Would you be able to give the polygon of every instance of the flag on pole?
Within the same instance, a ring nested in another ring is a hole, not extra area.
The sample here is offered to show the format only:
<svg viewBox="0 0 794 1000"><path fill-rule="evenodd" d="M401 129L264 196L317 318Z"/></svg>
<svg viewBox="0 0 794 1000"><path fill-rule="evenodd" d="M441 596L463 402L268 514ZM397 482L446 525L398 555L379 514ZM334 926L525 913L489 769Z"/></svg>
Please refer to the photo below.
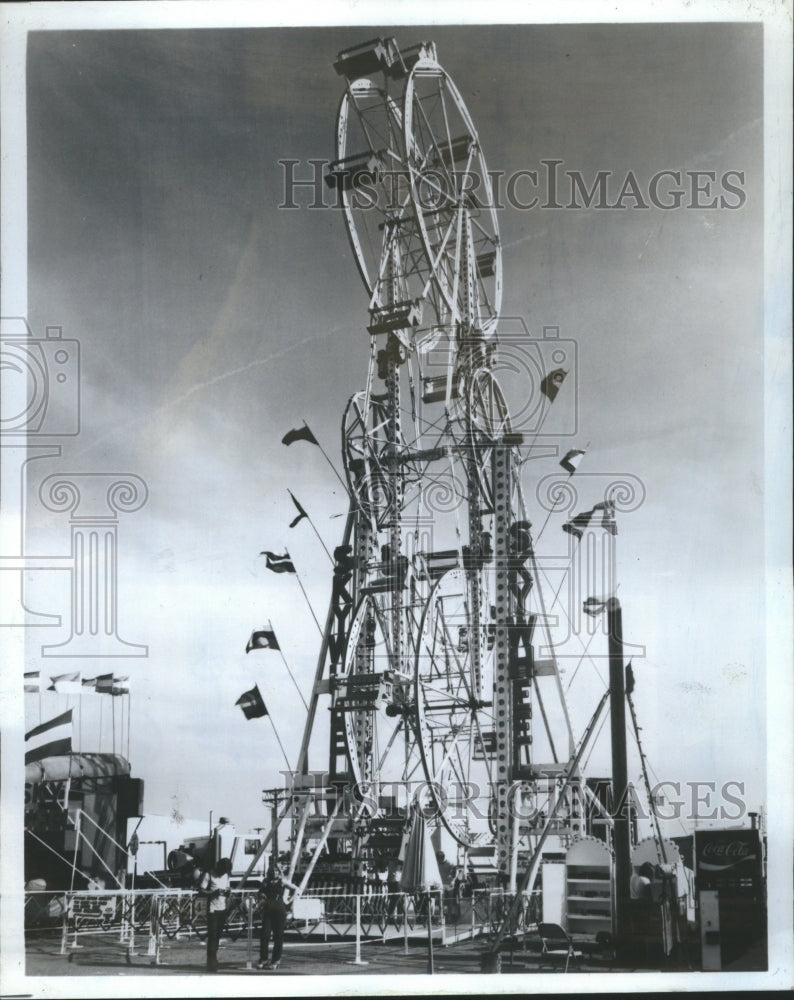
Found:
<svg viewBox="0 0 794 1000"><path fill-rule="evenodd" d="M591 510L577 515L562 526L563 530L568 533L579 539L583 537L584 530L588 527L593 516L593 511Z"/></svg>
<svg viewBox="0 0 794 1000"><path fill-rule="evenodd" d="M576 449L572 449L568 451L559 464L571 475L575 472L578 467L585 452L584 450Z"/></svg>
<svg viewBox="0 0 794 1000"><path fill-rule="evenodd" d="M25 765L52 756L68 754L72 752L72 710L70 709L64 713L47 722L43 723L26 733L25 738Z"/></svg>
<svg viewBox="0 0 794 1000"><path fill-rule="evenodd" d="M282 556L269 551L262 551L259 555L266 555L266 560L267 568L277 573L296 573L295 567L287 551Z"/></svg>
<svg viewBox="0 0 794 1000"><path fill-rule="evenodd" d="M260 630L252 632L246 647L246 653L256 649L268 649L281 650L273 630Z"/></svg>
<svg viewBox="0 0 794 1000"><path fill-rule="evenodd" d="M251 689L243 693L235 704L240 706L245 716L248 720L269 715L257 684Z"/></svg>
<svg viewBox="0 0 794 1000"><path fill-rule="evenodd" d="M585 530L597 513L601 511L601 527L613 535L617 535L617 525L615 519L613 501L606 501L596 504L591 510L580 513L562 526L564 531L581 539Z"/></svg>
<svg viewBox="0 0 794 1000"><path fill-rule="evenodd" d="M24 672L24 692L41 692L41 684L40 671L36 671Z"/></svg>
<svg viewBox="0 0 794 1000"><path fill-rule="evenodd" d="M594 617L601 613L606 608L606 599L591 597L584 601L583 606L584 613Z"/></svg>
<svg viewBox="0 0 794 1000"><path fill-rule="evenodd" d="M617 535L618 531L615 516L615 506L614 501L607 501L595 505L593 511L602 510L602 517L601 526L612 535Z"/></svg>
<svg viewBox="0 0 794 1000"><path fill-rule="evenodd" d="M635 680L632 665L632 661L630 661L625 670L625 693L627 696L633 693L635 685Z"/></svg>
<svg viewBox="0 0 794 1000"><path fill-rule="evenodd" d="M117 677L112 673L100 675L96 678L96 691L101 694L120 695L129 693L129 676Z"/></svg>
<svg viewBox="0 0 794 1000"><path fill-rule="evenodd" d="M550 402L553 402L567 374L565 370L558 368L548 373L543 379L541 383L541 392L548 398Z"/></svg>
<svg viewBox="0 0 794 1000"><path fill-rule="evenodd" d="M297 516L292 520L289 526L290 528L294 528L303 518L308 518L308 514L302 507L290 490L288 490L290 496L298 512Z"/></svg>
<svg viewBox="0 0 794 1000"><path fill-rule="evenodd" d="M288 431L282 439L282 443L288 446L297 441L304 440L308 442L319 446L318 442L309 428L304 421L303 427Z"/></svg>
<svg viewBox="0 0 794 1000"><path fill-rule="evenodd" d="M61 694L82 694L81 672L78 671L55 676L50 678L52 682L48 689Z"/></svg>

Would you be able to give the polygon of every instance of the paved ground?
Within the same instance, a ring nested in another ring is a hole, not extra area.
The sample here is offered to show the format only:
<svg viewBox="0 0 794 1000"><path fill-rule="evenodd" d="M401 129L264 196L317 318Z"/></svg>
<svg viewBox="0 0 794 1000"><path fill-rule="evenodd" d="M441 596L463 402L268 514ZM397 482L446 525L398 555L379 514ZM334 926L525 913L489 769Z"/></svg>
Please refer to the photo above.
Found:
<svg viewBox="0 0 794 1000"><path fill-rule="evenodd" d="M356 964L356 944L350 940L322 942L287 941L278 973L250 969L247 941L242 939L235 942L225 939L219 952L220 976L251 976L406 975L423 975L429 972L427 940L419 935L409 938L407 949L403 940L362 942L361 951L362 964ZM29 938L27 945L27 976L192 975L204 972L205 946L197 939L170 941L162 947L159 966L146 953L146 939L141 939L141 947L131 957L117 939L95 936L82 939L82 947L69 950L68 955L60 955L60 939L60 935ZM434 946L434 973L439 974L472 974L481 972L480 957L485 944L477 940L464 942L444 948ZM502 959L502 974L550 973L556 970L541 964L536 954L518 950L512 960L507 952ZM608 962L585 956L576 970L597 973L647 971L636 966L621 969ZM762 947L749 950L731 965L731 970L740 971L765 968L765 955ZM258 957L255 940L250 962L255 965Z"/></svg>

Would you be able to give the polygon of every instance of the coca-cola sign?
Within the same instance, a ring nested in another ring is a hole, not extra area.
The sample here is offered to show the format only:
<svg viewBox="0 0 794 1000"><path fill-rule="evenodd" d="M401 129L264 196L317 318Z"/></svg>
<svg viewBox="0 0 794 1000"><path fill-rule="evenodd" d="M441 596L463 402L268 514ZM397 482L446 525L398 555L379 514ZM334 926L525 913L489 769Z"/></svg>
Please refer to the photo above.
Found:
<svg viewBox="0 0 794 1000"><path fill-rule="evenodd" d="M754 875L760 867L760 846L757 830L717 830L713 831L698 831L696 839L697 847L697 863L698 871L706 875L731 874Z"/></svg>

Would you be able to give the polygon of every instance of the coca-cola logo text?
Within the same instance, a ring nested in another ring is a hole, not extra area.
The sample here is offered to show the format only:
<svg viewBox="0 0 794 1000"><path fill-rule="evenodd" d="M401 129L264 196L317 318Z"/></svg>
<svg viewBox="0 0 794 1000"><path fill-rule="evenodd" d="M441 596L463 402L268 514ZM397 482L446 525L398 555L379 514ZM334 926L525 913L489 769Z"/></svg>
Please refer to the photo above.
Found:
<svg viewBox="0 0 794 1000"><path fill-rule="evenodd" d="M751 845L745 841L737 840L720 843L710 842L704 845L702 849L702 856L707 859L727 859L736 860L753 857L754 855L750 856Z"/></svg>

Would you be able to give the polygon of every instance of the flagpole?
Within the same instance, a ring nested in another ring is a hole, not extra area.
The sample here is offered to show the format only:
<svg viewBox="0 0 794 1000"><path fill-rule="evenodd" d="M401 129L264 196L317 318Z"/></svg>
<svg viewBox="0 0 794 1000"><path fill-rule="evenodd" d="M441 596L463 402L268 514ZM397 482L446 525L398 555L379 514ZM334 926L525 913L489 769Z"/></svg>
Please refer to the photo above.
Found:
<svg viewBox="0 0 794 1000"><path fill-rule="evenodd" d="M538 542L540 539L548 523L550 517L558 505L559 501L555 501L552 507L548 511L546 518L535 541ZM568 479L570 480L572 474L569 474Z"/></svg>
<svg viewBox="0 0 794 1000"><path fill-rule="evenodd" d="M281 741L272 718L272 717L268 711L267 716L269 718L275 735L285 761L288 771L292 772L292 769Z"/></svg>
<svg viewBox="0 0 794 1000"><path fill-rule="evenodd" d="M319 449L334 473L344 488L347 493L348 490L348 485L336 468L336 467L318 440L315 437L315 441ZM304 426L307 426L305 419L304 420Z"/></svg>
<svg viewBox="0 0 794 1000"><path fill-rule="evenodd" d="M111 695L112 717L112 752L114 756L115 754L115 701L113 700L112 687L111 690ZM111 683L112 686L112 680Z"/></svg>
<svg viewBox="0 0 794 1000"><path fill-rule="evenodd" d="M324 541L310 516L303 507L299 505L291 490L286 490L302 515L306 517L314 531L333 566L334 561L332 556Z"/></svg>
<svg viewBox="0 0 794 1000"><path fill-rule="evenodd" d="M308 711L308 705L304 697L286 660L279 644L278 649L280 655L285 665L293 683L307 711ZM273 628L272 621L268 618L269 629L275 635Z"/></svg>
<svg viewBox="0 0 794 1000"><path fill-rule="evenodd" d="M333 557L319 533L314 523L309 515L307 513L306 517L313 529L333 566L334 562Z"/></svg>
<svg viewBox="0 0 794 1000"><path fill-rule="evenodd" d="M323 631L310 602L297 570L296 569L294 574L308 606L312 616L316 624L321 637L323 636Z"/></svg>

